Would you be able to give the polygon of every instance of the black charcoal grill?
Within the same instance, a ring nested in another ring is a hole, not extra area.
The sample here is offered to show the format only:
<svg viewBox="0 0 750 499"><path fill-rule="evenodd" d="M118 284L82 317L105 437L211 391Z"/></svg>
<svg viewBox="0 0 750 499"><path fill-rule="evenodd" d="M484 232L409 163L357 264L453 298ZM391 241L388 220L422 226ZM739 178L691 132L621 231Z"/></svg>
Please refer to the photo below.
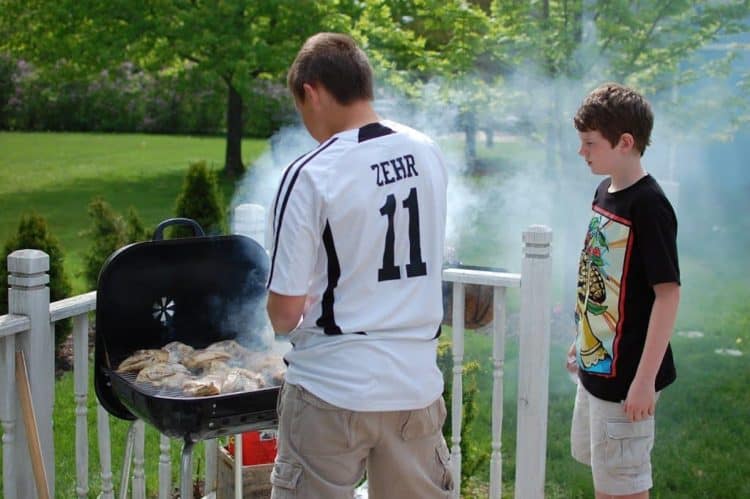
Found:
<svg viewBox="0 0 750 499"><path fill-rule="evenodd" d="M189 219L168 219L158 226L151 241L128 245L113 253L104 264L99 277L97 292L95 355L95 390L100 403L113 416L127 420L143 419L168 437L184 439L181 484L181 497L188 497L191 489L192 447L197 441L275 425L278 387L203 397L190 397L134 383L134 376L113 371L121 361L140 349L157 349L172 341L179 341L198 349L220 340L234 339L245 345L248 338L257 338L267 325L265 310L266 282L269 264L265 250L252 239L239 235L205 237L198 223ZM163 240L164 229L171 225L186 225L193 228L194 237Z"/></svg>

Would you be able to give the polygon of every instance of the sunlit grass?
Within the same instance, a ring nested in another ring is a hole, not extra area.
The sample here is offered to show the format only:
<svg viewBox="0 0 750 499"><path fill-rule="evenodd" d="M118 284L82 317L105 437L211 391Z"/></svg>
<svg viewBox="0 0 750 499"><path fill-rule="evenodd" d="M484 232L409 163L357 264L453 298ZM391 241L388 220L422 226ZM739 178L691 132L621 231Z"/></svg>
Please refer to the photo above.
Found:
<svg viewBox="0 0 750 499"><path fill-rule="evenodd" d="M678 371L678 381L662 394L657 419L657 440L653 456L655 485L652 498L723 498L750 497L750 483L746 478L750 453L746 443L750 438L750 397L746 396L750 379L750 287L746 284L750 264L740 251L715 255L689 249L681 254L683 286L677 330L704 332L703 338L674 337L672 342ZM15 229L20 212L31 207L49 218L50 226L65 247L69 271L81 268L79 254L88 244L78 234L89 225L85 208L93 195L102 195L119 211L133 205L148 224L172 215L174 201L189 161L204 159L218 169L223 155L223 140L130 135L110 136L79 134L0 134L0 239L4 240ZM562 367L567 344L558 334L553 340L550 355L550 391L547 442L546 496L552 498L593 498L589 469L573 461L569 454L569 432L575 387ZM460 257L468 264L502 266L513 272L521 271L520 260L508 256L519 252L520 233L510 242L498 232L500 207L492 205L465 224L471 238L465 238ZM57 497L73 497L75 488L74 405L72 374L66 374L56 385L55 430ZM512 497L515 468L516 412L518 340L510 330L506 348L503 437L503 497ZM491 337L467 331L465 359L479 361L479 413L469 433L481 448L489 450L491 421ZM99 487L95 395L89 394L90 497L95 497ZM127 423L112 418L113 471L118 482ZM147 479L150 495L155 494L158 439L153 429L147 429ZM244 148L246 155L260 154L266 143L248 140ZM503 174L468 180L479 190L485 182L502 182ZM518 310L518 290L508 292L509 317ZM720 348L737 348L746 354L740 357L719 356L714 351ZM179 472L179 442L172 443L173 477ZM555 278L554 303L562 302L566 292ZM555 277L576 262L555 261ZM488 466L475 476L479 483L488 481ZM226 200L230 200L231 184L224 184ZM204 454L195 450L196 461Z"/></svg>
<svg viewBox="0 0 750 499"><path fill-rule="evenodd" d="M161 220L174 216L175 201L188 167L192 162L204 160L213 169L220 170L223 164L225 142L222 138L132 134L2 133L0 140L0 246L16 231L21 214L33 211L44 216L52 233L60 242L64 250L66 271L73 281L75 294L87 291L82 276L83 256L90 243L82 234L91 224L86 208L94 197L101 196L118 212L125 213L130 206L134 207L148 228L153 228ZM244 162L249 163L267 148L265 140L248 139L243 141ZM225 203L230 201L234 186L231 181L222 180Z"/></svg>

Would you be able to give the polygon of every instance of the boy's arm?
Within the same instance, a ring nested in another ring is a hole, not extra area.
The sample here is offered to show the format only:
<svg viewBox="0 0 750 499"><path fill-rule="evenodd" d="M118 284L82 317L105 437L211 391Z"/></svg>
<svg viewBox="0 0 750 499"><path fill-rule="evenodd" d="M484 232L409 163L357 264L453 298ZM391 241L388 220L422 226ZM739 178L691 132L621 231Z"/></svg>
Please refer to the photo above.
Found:
<svg viewBox="0 0 750 499"><path fill-rule="evenodd" d="M288 296L269 291L267 303L267 310L270 321L274 330L277 335L284 335L296 328L302 318L306 303L307 295L295 296Z"/></svg>
<svg viewBox="0 0 750 499"><path fill-rule="evenodd" d="M655 381L669 342L674 327L680 296L680 285L676 282L657 284L653 286L655 297L650 317L645 344L635 377L629 389L624 408L626 413L631 421L637 421L653 415L655 406Z"/></svg>

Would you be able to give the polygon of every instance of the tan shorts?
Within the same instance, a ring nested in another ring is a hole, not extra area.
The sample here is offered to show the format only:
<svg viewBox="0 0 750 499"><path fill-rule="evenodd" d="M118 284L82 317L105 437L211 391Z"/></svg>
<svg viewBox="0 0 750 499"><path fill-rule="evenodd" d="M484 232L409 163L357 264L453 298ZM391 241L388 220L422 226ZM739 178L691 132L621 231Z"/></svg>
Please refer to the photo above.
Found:
<svg viewBox="0 0 750 499"><path fill-rule="evenodd" d="M614 495L623 495L634 494L648 490L652 487L652 479L650 455L654 440L654 417L634 422L629 421L622 404L601 400L589 394L579 381L576 397L571 430L571 449L573 457L578 461L591 467L595 489L599 492Z"/></svg>
<svg viewBox="0 0 750 499"><path fill-rule="evenodd" d="M299 386L284 384L279 397L278 452L271 478L273 486L272 499L300 498L319 499L352 499L356 487L367 471L368 496L373 499L449 498L453 489L449 452L441 431L447 413L442 396L426 408L412 411L360 412L345 410L326 403Z"/></svg>

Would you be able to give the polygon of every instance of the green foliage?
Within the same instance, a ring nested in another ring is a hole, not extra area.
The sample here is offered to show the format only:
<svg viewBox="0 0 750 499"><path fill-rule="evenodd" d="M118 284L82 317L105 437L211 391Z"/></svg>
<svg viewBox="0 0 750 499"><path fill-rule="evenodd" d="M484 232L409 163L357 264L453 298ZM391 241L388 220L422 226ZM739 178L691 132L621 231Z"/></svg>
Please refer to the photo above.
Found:
<svg viewBox="0 0 750 499"><path fill-rule="evenodd" d="M468 486L470 477L485 470L489 464L489 452L475 439L471 438L470 433L472 425L477 418L479 392L477 378L480 373L480 364L476 361L469 361L464 363L463 368L462 420L460 445L462 457L461 476L461 484ZM443 430L446 440L450 446L452 431L452 413L450 409L452 393L452 371L453 361L450 341L443 340L439 343L437 360L444 379L444 387L443 396L448 408L448 412ZM464 495L468 492L464 490Z"/></svg>
<svg viewBox="0 0 750 499"><path fill-rule="evenodd" d="M84 276L89 289L96 289L101 268L108 257L116 250L130 243L147 239L148 235L143 224L134 208L129 208L127 215L123 217L114 211L110 205L100 197L95 197L88 206L88 214L92 224L83 234L91 240L90 245L84 257L85 263Z"/></svg>
<svg viewBox="0 0 750 499"><path fill-rule="evenodd" d="M0 53L0 130L7 128L8 120L8 103L15 90L14 78L15 74L15 61L6 54Z"/></svg>
<svg viewBox="0 0 750 499"><path fill-rule="evenodd" d="M176 217L183 217L192 219L198 222L207 235L217 235L225 232L225 220L222 195L218 187L216 174L208 168L204 160L190 165L184 180L182 190L177 198L175 212ZM172 237L182 237L192 235L192 229L179 227L172 231Z"/></svg>
<svg viewBox="0 0 750 499"><path fill-rule="evenodd" d="M70 282L65 272L63 260L63 252L57 240L50 232L45 218L35 213L28 213L21 216L17 231L5 244L0 272L0 285L4 291L8 289L7 258L13 251L24 249L35 249L45 252L49 257L49 275L50 301L56 301L70 296L71 288ZM72 330L72 323L69 319L56 322L55 331L55 344L56 348L66 340ZM0 296L0 315L8 313L8 301L7 292L2 292Z"/></svg>

